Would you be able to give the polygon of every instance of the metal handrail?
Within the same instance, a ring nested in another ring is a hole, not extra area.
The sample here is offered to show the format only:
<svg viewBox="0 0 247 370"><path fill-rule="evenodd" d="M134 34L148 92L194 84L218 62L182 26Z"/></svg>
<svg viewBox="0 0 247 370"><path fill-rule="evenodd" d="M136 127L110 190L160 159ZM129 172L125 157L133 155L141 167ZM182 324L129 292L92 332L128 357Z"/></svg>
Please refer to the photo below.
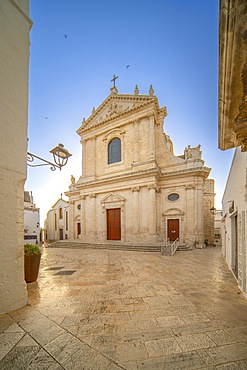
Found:
<svg viewBox="0 0 247 370"><path fill-rule="evenodd" d="M166 240L165 238L164 245L165 246L161 246L161 254L164 254L165 250L169 247L169 238L167 238Z"/></svg>
<svg viewBox="0 0 247 370"><path fill-rule="evenodd" d="M171 255L174 255L178 247L179 243L179 238L178 238L172 243L171 248Z"/></svg>

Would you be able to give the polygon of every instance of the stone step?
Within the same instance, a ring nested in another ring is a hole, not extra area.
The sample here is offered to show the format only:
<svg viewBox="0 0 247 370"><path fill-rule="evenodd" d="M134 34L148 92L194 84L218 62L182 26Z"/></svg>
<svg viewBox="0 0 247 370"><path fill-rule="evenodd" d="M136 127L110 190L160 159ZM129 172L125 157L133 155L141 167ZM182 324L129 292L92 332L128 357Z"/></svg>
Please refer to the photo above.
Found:
<svg viewBox="0 0 247 370"><path fill-rule="evenodd" d="M46 247L51 248L61 248L82 249L102 249L113 250L130 251L151 252L161 252L161 246L157 245L153 245L123 244L112 244L104 243L106 244L90 243L77 242L69 241L57 241L50 244L46 245Z"/></svg>
<svg viewBox="0 0 247 370"><path fill-rule="evenodd" d="M180 245L179 245L177 249L177 251L187 251L192 250L192 247L188 245L184 244Z"/></svg>

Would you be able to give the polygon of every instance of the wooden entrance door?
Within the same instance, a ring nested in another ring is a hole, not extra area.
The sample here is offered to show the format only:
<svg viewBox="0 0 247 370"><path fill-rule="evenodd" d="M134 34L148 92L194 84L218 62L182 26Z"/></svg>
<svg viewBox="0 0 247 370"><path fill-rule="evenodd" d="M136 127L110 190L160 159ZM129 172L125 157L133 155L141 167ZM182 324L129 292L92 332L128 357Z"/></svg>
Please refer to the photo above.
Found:
<svg viewBox="0 0 247 370"><path fill-rule="evenodd" d="M117 208L113 209L107 209L107 240L121 240L121 210L120 208Z"/></svg>
<svg viewBox="0 0 247 370"><path fill-rule="evenodd" d="M63 229L59 229L60 236L60 240L63 240Z"/></svg>
<svg viewBox="0 0 247 370"><path fill-rule="evenodd" d="M77 223L77 236L78 238L81 233L81 223Z"/></svg>
<svg viewBox="0 0 247 370"><path fill-rule="evenodd" d="M168 219L168 237L171 241L175 241L178 237L179 239L179 219Z"/></svg>

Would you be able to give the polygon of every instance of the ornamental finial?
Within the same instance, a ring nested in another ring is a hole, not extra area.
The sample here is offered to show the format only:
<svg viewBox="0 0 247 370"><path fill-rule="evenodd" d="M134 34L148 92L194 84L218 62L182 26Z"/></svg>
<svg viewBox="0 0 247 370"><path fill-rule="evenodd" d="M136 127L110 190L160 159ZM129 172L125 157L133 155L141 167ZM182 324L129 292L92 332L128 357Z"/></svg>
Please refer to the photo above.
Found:
<svg viewBox="0 0 247 370"><path fill-rule="evenodd" d="M152 86L152 85L151 83L149 91L149 95L152 96L154 95L154 90Z"/></svg>
<svg viewBox="0 0 247 370"><path fill-rule="evenodd" d="M137 84L136 84L134 92L135 95L138 95L139 93L139 89Z"/></svg>

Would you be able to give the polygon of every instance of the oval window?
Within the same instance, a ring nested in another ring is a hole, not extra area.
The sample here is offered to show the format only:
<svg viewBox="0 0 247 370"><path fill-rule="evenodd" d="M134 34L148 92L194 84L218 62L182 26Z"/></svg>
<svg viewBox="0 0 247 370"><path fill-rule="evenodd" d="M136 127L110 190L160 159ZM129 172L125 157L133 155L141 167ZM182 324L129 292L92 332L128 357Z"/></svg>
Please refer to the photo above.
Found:
<svg viewBox="0 0 247 370"><path fill-rule="evenodd" d="M171 201L175 201L179 199L179 194L176 193L172 193L168 195L168 200Z"/></svg>

